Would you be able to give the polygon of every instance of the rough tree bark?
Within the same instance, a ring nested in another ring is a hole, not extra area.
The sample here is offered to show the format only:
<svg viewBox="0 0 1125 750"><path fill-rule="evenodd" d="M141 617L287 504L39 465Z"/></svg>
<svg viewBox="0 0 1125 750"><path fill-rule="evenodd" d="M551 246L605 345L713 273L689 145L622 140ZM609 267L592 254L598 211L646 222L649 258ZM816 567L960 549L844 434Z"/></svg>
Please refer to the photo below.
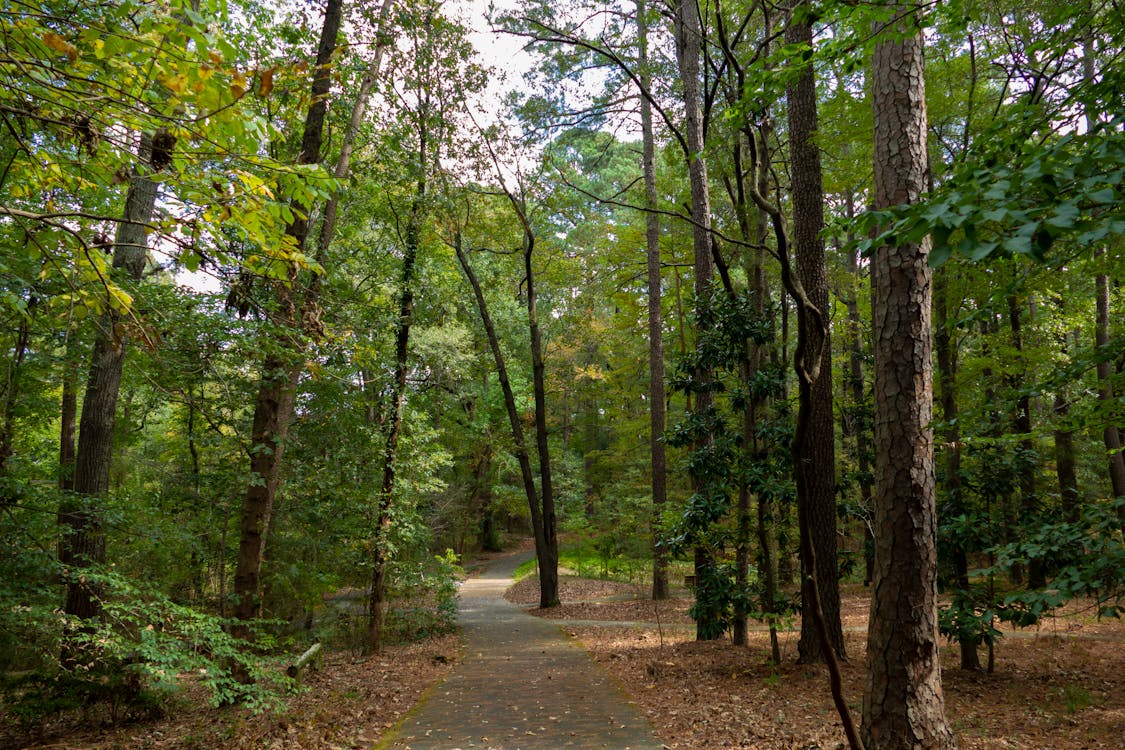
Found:
<svg viewBox="0 0 1125 750"><path fill-rule="evenodd" d="M709 311L714 276L710 229L710 197L704 148L705 144L701 68L702 30L700 11L697 0L677 0L673 7L673 30L685 112L685 134L690 185L694 267L694 302L698 331L696 340L697 352L701 353L711 315ZM699 363L695 375L695 413L706 419L713 405L712 374L710 368ZM717 637L721 632L717 625L721 614L713 608L697 608L697 638ZM713 575L714 560L708 550L699 545L694 555L697 586L704 586ZM710 437L702 437L697 448L704 448L710 441Z"/></svg>
<svg viewBox="0 0 1125 750"><path fill-rule="evenodd" d="M798 308L798 336L806 339L806 351L821 353L819 376L811 385L802 382L798 387L809 390L809 429L805 432L800 452L804 464L793 467L797 478L797 501L807 522L798 532L809 536L816 553L816 574L822 610L828 627L831 645L840 659L846 656L841 622L837 563L834 428L830 341L828 325L817 325ZM822 176L819 149L815 139L818 128L815 73L811 64L804 64L786 86L793 205L792 234L797 274L812 304L826 316L829 300L825 247L820 235L824 222ZM821 648L812 608L811 561L802 553L802 607L801 630L798 646L800 663L821 661ZM794 3L785 34L786 44L812 47L812 28L800 2Z"/></svg>
<svg viewBox="0 0 1125 750"><path fill-rule="evenodd" d="M936 521L932 423L932 356L930 242L928 238L919 243L881 247L872 262L875 365L875 572L868 640L868 676L863 705L862 739L868 750L947 750L957 747L945 713L938 658ZM918 202L927 186L927 155L923 41L915 6L897 6L903 17L876 46L873 60L875 208Z"/></svg>

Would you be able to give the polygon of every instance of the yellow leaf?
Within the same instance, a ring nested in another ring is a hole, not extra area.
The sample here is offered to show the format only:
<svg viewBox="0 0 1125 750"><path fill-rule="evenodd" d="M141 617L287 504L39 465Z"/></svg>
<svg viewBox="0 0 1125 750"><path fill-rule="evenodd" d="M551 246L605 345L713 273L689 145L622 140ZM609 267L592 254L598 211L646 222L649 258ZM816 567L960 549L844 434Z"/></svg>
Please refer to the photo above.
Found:
<svg viewBox="0 0 1125 750"><path fill-rule="evenodd" d="M78 56L77 48L72 45L60 36L52 32L44 32L42 39L44 44L50 49L56 52L66 55L71 62L74 62Z"/></svg>
<svg viewBox="0 0 1125 750"><path fill-rule="evenodd" d="M231 93L236 99L242 96L247 91L246 82L246 74L237 72L233 75L230 87Z"/></svg>
<svg viewBox="0 0 1125 750"><path fill-rule="evenodd" d="M274 73L273 69L269 69L261 71L259 79L258 95L262 97L267 97L272 91L274 87L273 76L274 78Z"/></svg>
<svg viewBox="0 0 1125 750"><path fill-rule="evenodd" d="M182 95L187 87L187 77L181 74L164 77L161 81L170 91L177 95Z"/></svg>

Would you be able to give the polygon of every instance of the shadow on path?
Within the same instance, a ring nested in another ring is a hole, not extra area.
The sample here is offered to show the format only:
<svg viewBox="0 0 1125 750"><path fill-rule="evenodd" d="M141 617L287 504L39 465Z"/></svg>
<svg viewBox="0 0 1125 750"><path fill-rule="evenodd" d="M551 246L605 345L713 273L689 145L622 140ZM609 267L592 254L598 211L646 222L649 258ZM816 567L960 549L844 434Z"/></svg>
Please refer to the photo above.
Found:
<svg viewBox="0 0 1125 750"><path fill-rule="evenodd" d="M527 615L502 597L511 583L514 570L533 555L524 553L495 560L480 576L466 580L460 590L459 620L464 640L464 660L443 683L435 688L398 728L388 747L399 750L554 750L559 748L627 750L659 750L663 745L654 738L650 726L606 674L556 623Z"/></svg>

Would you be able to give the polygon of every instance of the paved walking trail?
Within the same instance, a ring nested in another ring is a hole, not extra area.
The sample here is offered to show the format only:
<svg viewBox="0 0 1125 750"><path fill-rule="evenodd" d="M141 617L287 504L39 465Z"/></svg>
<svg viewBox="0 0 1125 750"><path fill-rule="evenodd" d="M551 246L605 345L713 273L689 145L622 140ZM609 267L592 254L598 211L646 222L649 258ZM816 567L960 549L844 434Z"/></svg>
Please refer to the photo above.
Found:
<svg viewBox="0 0 1125 750"><path fill-rule="evenodd" d="M463 662L415 708L393 735L389 748L399 750L555 750L568 747L578 750L660 750L663 746L654 737L647 722L600 667L553 622L530 616L502 598L516 567L531 556L524 553L495 560L480 576L468 579L460 590L459 621L465 641Z"/></svg>

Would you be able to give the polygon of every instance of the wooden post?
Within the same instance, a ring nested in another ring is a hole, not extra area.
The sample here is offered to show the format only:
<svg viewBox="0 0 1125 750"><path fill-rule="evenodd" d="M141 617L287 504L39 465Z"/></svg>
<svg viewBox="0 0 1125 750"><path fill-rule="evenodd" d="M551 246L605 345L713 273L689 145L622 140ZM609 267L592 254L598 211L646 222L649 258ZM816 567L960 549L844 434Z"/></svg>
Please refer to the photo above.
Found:
<svg viewBox="0 0 1125 750"><path fill-rule="evenodd" d="M287 668L287 675L293 679L298 679L304 669L317 658L322 649L322 644L318 642L309 647L300 657Z"/></svg>

